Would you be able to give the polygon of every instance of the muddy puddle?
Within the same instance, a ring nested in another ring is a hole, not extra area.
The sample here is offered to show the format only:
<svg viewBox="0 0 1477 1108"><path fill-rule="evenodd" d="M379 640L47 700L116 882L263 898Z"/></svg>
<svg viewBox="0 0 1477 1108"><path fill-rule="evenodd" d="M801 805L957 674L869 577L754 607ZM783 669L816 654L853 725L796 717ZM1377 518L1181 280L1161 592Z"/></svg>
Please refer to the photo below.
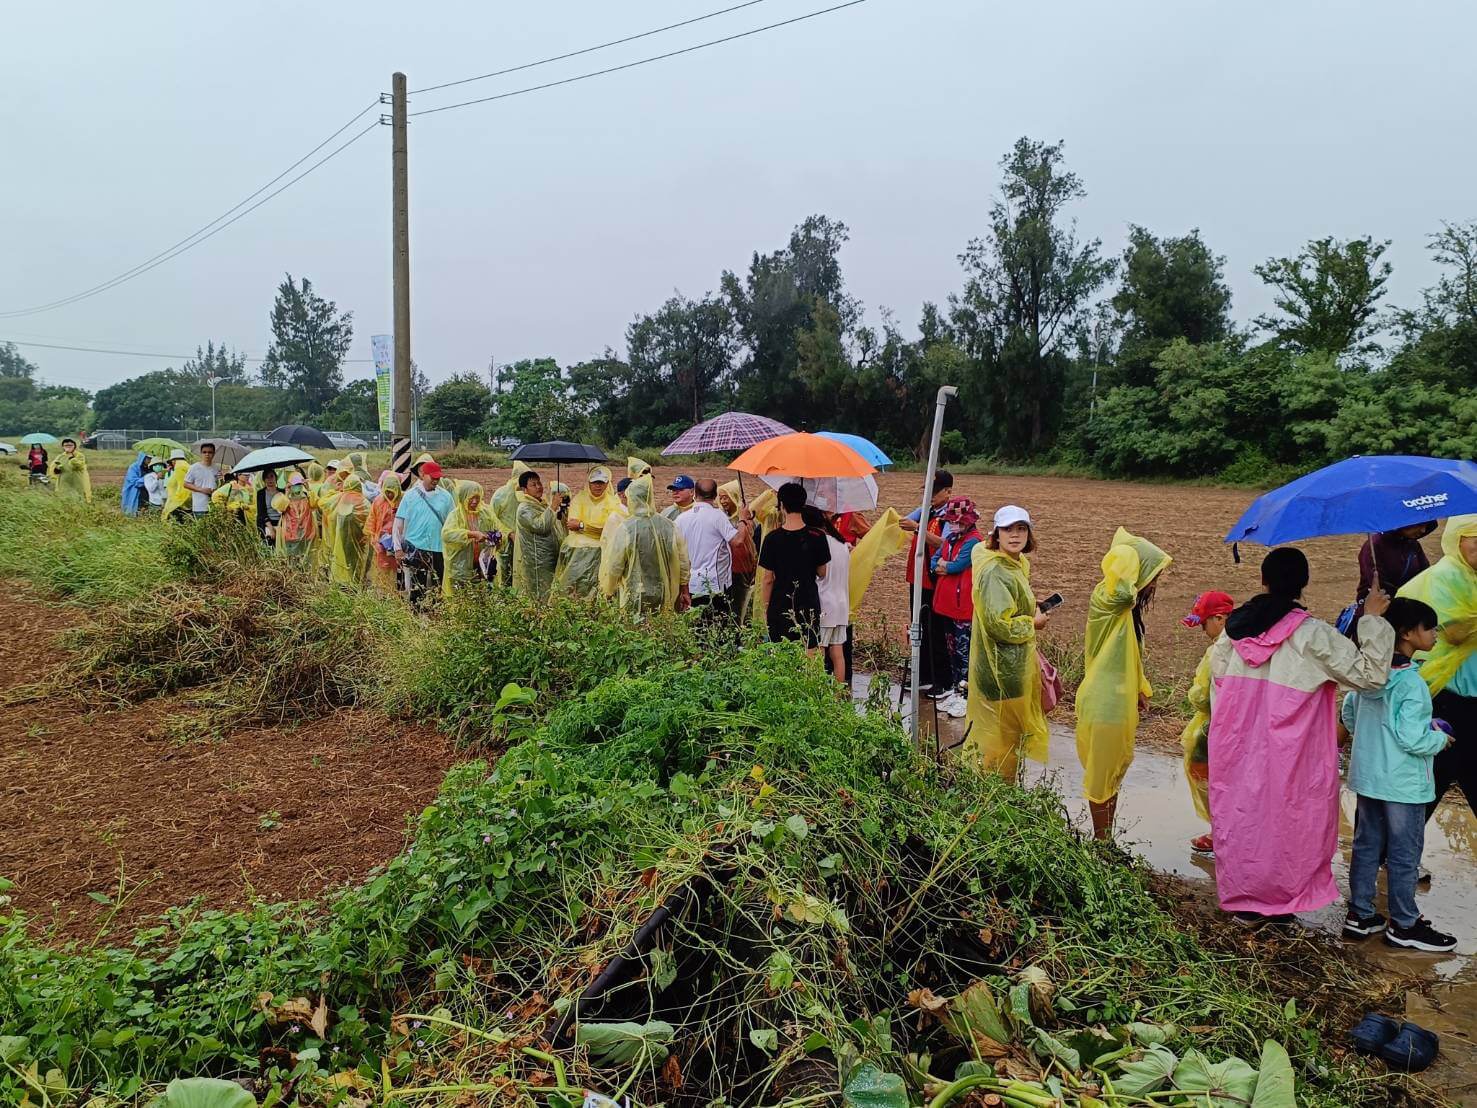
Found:
<svg viewBox="0 0 1477 1108"><path fill-rule="evenodd" d="M1417 891L1421 910L1436 926L1457 936L1457 950L1444 956L1390 948L1379 936L1347 945L1351 956L1366 959L1393 977L1420 982L1407 993L1405 1017L1441 1035L1441 1057L1425 1078L1458 1105L1477 1107L1477 822L1458 792L1451 793L1428 825L1422 863L1433 879ZM1193 808L1178 752L1140 746L1119 797L1117 839L1157 870L1214 887L1214 861L1193 856L1189 841L1208 830ZM1084 830L1091 828L1086 803L1081 794L1082 774L1071 728L1053 723L1049 764L1025 763L1024 785L1049 784L1062 798L1070 817ZM1348 869L1353 831L1354 795L1345 790L1341 796L1340 853L1333 870L1341 892L1348 896ZM924 742L947 749L963 740L963 722L934 712L925 700ZM1297 917L1305 926L1338 935L1347 905L1342 900L1318 912ZM859 699L866 698L866 680L859 676L854 687ZM1382 874L1376 909L1385 911ZM891 688L890 707L899 705L897 685Z"/></svg>

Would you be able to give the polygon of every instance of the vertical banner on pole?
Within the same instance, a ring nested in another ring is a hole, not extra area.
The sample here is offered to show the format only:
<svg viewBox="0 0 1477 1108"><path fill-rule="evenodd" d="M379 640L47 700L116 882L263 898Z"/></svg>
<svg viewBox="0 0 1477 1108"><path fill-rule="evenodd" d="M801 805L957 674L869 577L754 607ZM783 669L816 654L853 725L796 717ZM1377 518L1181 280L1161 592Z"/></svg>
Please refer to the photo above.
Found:
<svg viewBox="0 0 1477 1108"><path fill-rule="evenodd" d="M371 349L375 371L379 426L380 432L391 432L392 426L393 337L393 335L371 335Z"/></svg>

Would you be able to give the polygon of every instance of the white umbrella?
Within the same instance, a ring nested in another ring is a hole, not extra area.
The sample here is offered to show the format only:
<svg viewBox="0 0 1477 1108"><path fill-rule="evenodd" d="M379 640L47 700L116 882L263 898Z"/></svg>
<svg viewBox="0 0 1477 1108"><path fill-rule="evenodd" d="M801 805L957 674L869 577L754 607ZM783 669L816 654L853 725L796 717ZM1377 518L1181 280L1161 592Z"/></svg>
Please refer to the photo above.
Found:
<svg viewBox="0 0 1477 1108"><path fill-rule="evenodd" d="M272 468L282 468L297 464L311 463L316 460L311 454L292 446L274 446L255 450L246 455L232 468L233 472L246 472Z"/></svg>
<svg viewBox="0 0 1477 1108"><path fill-rule="evenodd" d="M806 490L808 503L824 511L839 514L855 511L868 511L876 508L878 503L878 489L873 476L800 478L777 474L765 474L760 477L767 485L777 490L786 483L800 483Z"/></svg>

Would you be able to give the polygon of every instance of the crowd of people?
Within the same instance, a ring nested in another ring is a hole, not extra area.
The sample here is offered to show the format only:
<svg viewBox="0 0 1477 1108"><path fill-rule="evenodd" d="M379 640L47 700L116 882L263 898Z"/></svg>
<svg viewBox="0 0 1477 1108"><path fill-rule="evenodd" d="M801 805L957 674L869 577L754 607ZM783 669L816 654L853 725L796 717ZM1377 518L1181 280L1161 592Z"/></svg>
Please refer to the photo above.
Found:
<svg viewBox="0 0 1477 1108"><path fill-rule="evenodd" d="M227 512L253 528L277 555L318 570L339 586L402 594L417 606L470 589L505 587L530 597L608 598L630 616L693 609L704 622L761 624L771 640L799 641L840 681L849 682L852 615L877 566L909 543L908 581L922 565L920 688L943 715L964 720L963 759L976 770L1017 780L1022 757L1046 761L1049 713L1062 693L1060 679L1038 647L1060 595L1040 599L1030 576L1037 529L1027 508L1004 504L988 518L939 471L927 513L833 514L815 508L802 485L790 482L746 502L740 482L677 476L660 511L650 466L632 457L618 482L607 465L595 466L576 493L521 463L491 494L474 481L450 481L430 454L417 459L406 484L387 470L372 481L362 454L278 472L222 473L206 444L199 457L138 458L125 480L124 503L174 522ZM1372 537L1363 545L1356 599L1335 624L1314 618L1300 602L1311 573L1305 554L1291 546L1272 550L1261 564L1262 592L1239 605L1226 591L1204 591L1182 621L1208 639L1187 699L1193 714L1180 739L1192 804L1211 828L1191 848L1214 861L1220 905L1247 922L1278 920L1328 905L1338 897L1330 863L1337 851L1341 747L1350 744L1348 783L1358 800L1345 935L1431 951L1450 950L1456 941L1420 916L1416 901L1425 823L1453 783L1477 813L1477 514L1448 519L1435 565L1419 544L1434 522ZM1154 692L1144 667L1145 615L1173 558L1150 540L1120 528L1113 537L1087 605L1083 676L1075 697L1076 742L1094 834L1109 838L1140 722ZM60 493L91 498L85 461L67 439L61 457L45 463ZM1389 920L1374 909L1375 877L1386 869Z"/></svg>

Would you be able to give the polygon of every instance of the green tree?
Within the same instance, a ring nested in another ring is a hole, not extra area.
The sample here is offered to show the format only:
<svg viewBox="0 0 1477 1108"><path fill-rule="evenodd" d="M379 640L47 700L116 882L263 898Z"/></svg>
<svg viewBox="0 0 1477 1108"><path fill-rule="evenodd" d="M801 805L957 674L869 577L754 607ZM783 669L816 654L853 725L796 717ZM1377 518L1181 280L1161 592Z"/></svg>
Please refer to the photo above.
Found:
<svg viewBox="0 0 1477 1108"><path fill-rule="evenodd" d="M589 412L589 426L596 440L608 444L641 437L636 428L645 426L647 419L646 394L637 389L632 368L629 363L617 356L614 350L607 348L601 357L578 363L570 367L567 374L572 398L577 409Z"/></svg>
<svg viewBox="0 0 1477 1108"><path fill-rule="evenodd" d="M320 414L319 418L324 428L360 433L379 429L379 415L376 382L374 378L359 378L348 382L328 406Z"/></svg>
<svg viewBox="0 0 1477 1108"><path fill-rule="evenodd" d="M1086 195L1079 178L1062 167L1062 143L1049 144L1022 137L1002 162L1002 196L991 206L987 236L971 240L959 259L967 277L964 291L950 298L952 320L978 370L967 390L990 424L989 439L998 450L1017 456L1035 454L1047 444L1061 417L1071 339L1098 291L1114 274L1117 262L1101 257L1101 240L1078 241L1075 223L1064 220L1067 204Z"/></svg>
<svg viewBox="0 0 1477 1108"><path fill-rule="evenodd" d="M1380 330L1377 309L1393 266L1381 258L1390 244L1367 236L1342 242L1329 237L1310 241L1298 257L1274 258L1254 268L1255 274L1274 289L1274 302L1281 315L1265 314L1258 317L1255 325L1272 333L1278 341L1304 352L1320 351L1335 356L1367 354L1377 348L1371 339Z"/></svg>
<svg viewBox="0 0 1477 1108"><path fill-rule="evenodd" d="M519 439L526 442L559 439L571 440L579 437L585 425L585 412L576 399L555 359L545 358L519 360L503 367L498 372L499 391L494 398L494 414L490 424L491 434Z"/></svg>
<svg viewBox="0 0 1477 1108"><path fill-rule="evenodd" d="M739 346L733 311L724 299L709 295L696 302L679 294L669 299L656 313L639 317L627 328L627 358L633 382L640 382L648 399L650 424L695 423L703 420L713 402L725 393Z"/></svg>
<svg viewBox="0 0 1477 1108"><path fill-rule="evenodd" d="M198 376L175 369L165 369L140 375L100 390L94 398L94 410L98 426L119 429L180 429L209 426L211 392Z"/></svg>
<svg viewBox="0 0 1477 1108"><path fill-rule="evenodd" d="M844 223L814 214L794 230L786 248L766 255L754 254L748 272L742 281L731 270L722 274L722 290L735 319L745 355L734 369L738 403L745 409L786 421L812 409L812 397L797 372L800 358L799 335L814 329L816 309L824 303L834 311L836 330L849 337L860 319L861 305L846 294L838 253L850 235Z"/></svg>
<svg viewBox="0 0 1477 1108"><path fill-rule="evenodd" d="M16 346L12 343L2 343L0 347L0 378L18 378L33 379L38 371L37 366L22 356Z"/></svg>
<svg viewBox="0 0 1477 1108"><path fill-rule="evenodd" d="M250 378L244 356L237 352L229 350L224 343L219 348L215 347L213 341L209 341L204 349L197 346L196 356L186 361L180 368L182 373L188 374L208 382L212 376L233 384L247 384Z"/></svg>
<svg viewBox="0 0 1477 1108"><path fill-rule="evenodd" d="M448 432L456 439L464 439L487 420L492 406L492 391L477 372L466 372L453 376L430 391L420 409L420 418L423 428Z"/></svg>
<svg viewBox="0 0 1477 1108"><path fill-rule="evenodd" d="M353 339L352 312L339 312L333 302L318 296L307 277L297 283L289 272L280 285L269 318L274 338L261 373L264 385L284 389L293 394L307 417L316 418L332 401L342 387L341 365Z"/></svg>
<svg viewBox="0 0 1477 1108"><path fill-rule="evenodd" d="M1114 379L1129 384L1148 384L1156 377L1154 362L1169 344L1180 337L1194 344L1224 341L1234 332L1229 314L1231 294L1223 275L1225 259L1209 250L1196 229L1181 237L1157 238L1143 227L1133 225L1121 260L1121 284L1111 303L1123 326Z"/></svg>

